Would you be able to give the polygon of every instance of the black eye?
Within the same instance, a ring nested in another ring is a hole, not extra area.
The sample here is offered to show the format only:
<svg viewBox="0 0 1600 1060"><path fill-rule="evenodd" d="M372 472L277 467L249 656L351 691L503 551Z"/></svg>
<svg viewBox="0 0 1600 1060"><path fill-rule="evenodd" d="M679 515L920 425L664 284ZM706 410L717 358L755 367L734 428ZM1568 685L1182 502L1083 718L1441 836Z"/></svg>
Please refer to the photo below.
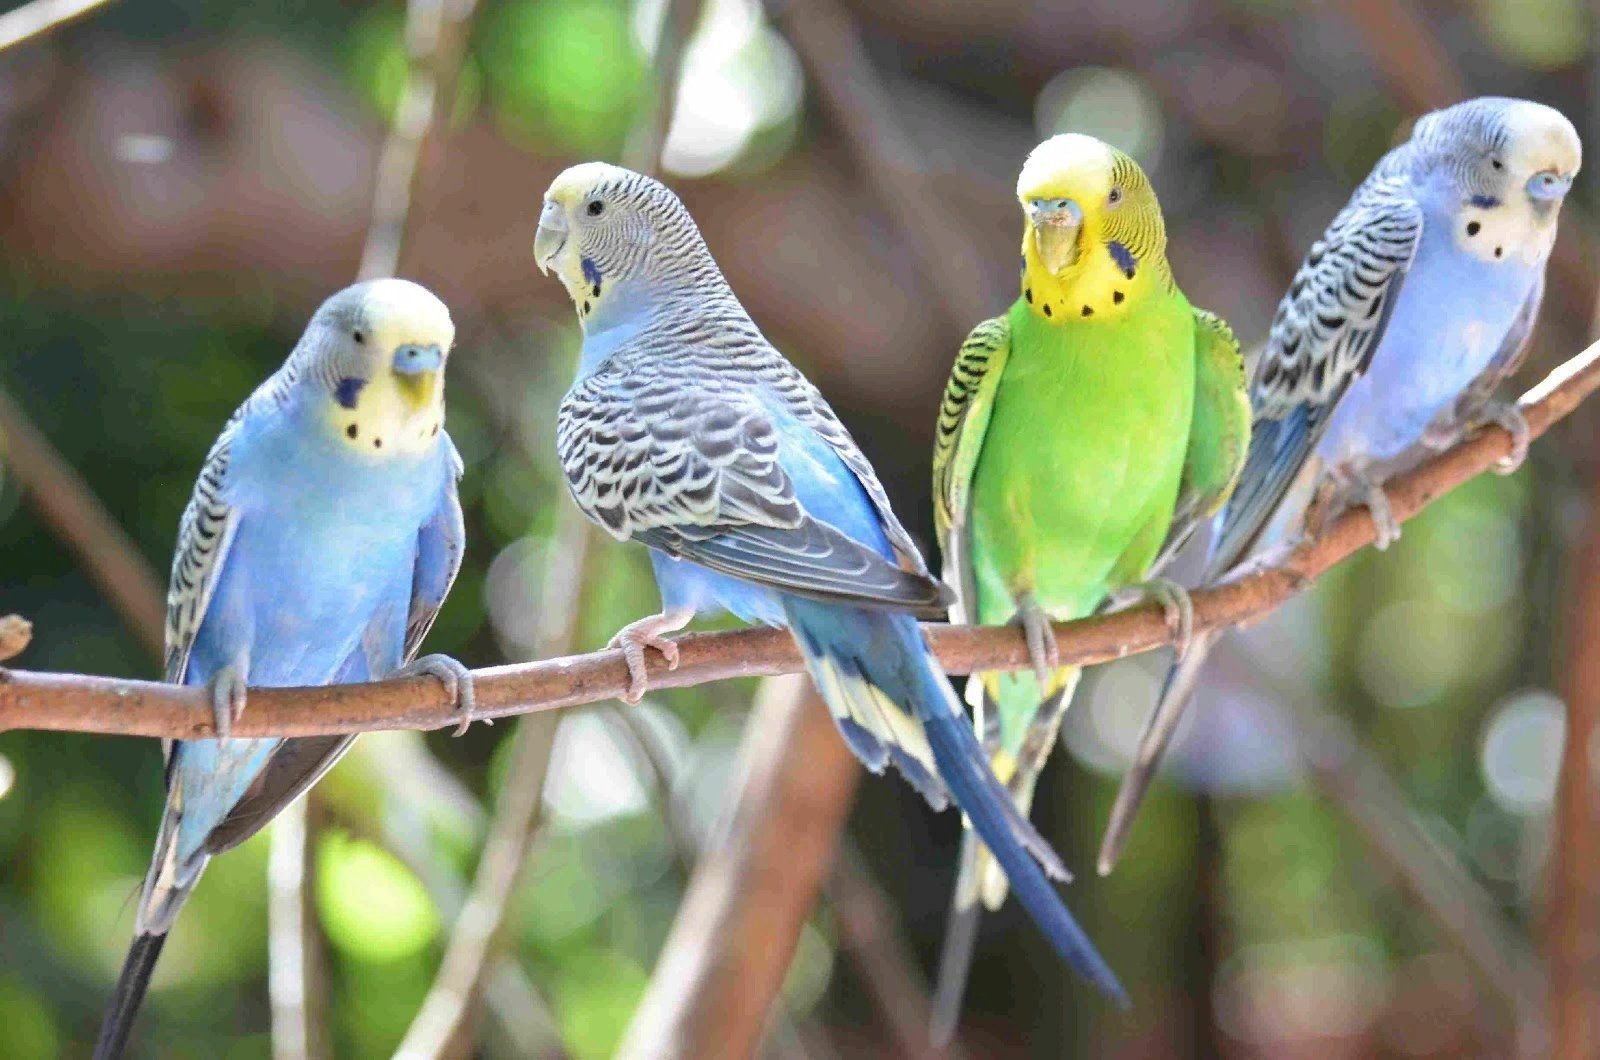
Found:
<svg viewBox="0 0 1600 1060"><path fill-rule="evenodd" d="M586 210L587 214L592 217L598 217L603 213L605 207L603 201L596 199L590 201L587 205Z"/></svg>
<svg viewBox="0 0 1600 1060"><path fill-rule="evenodd" d="M365 340L364 332L360 330L357 330L352 333L353 340L358 344L364 344Z"/></svg>
<svg viewBox="0 0 1600 1060"><path fill-rule="evenodd" d="M1491 159L1491 166L1497 171L1505 169L1503 162L1497 158Z"/></svg>
<svg viewBox="0 0 1600 1060"><path fill-rule="evenodd" d="M1114 187L1109 191L1108 200L1109 204L1114 205L1120 202L1124 196L1122 190L1118 187Z"/></svg>

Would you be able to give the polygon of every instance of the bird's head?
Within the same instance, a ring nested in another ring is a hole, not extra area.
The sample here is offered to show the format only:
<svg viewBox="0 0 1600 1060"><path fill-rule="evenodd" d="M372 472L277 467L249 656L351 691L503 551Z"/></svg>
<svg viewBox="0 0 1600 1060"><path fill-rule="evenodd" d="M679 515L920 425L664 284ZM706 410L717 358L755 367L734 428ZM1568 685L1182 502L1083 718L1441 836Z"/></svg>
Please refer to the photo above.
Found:
<svg viewBox="0 0 1600 1060"><path fill-rule="evenodd" d="M1018 178L1017 195L1026 220L1022 247L1024 295L1035 312L1054 319L1116 314L1149 277L1166 274L1164 225L1155 193L1143 171L1130 156L1091 136L1064 133L1043 142L1030 153Z"/></svg>
<svg viewBox="0 0 1600 1060"><path fill-rule="evenodd" d="M1561 204L1570 190L1581 166L1582 144L1572 123L1556 109L1527 100L1487 97L1468 101L1427 115L1418 121L1411 138L1437 166L1435 172L1446 182L1447 193L1460 202L1458 242L1464 248L1488 260L1542 260L1553 238Z"/></svg>
<svg viewBox="0 0 1600 1060"><path fill-rule="evenodd" d="M689 281L700 268L714 267L689 211L669 188L646 175L599 161L572 166L556 177L545 194L533 252L541 271L556 274L566 288L586 328L615 300L617 289L638 281L650 285Z"/></svg>
<svg viewBox="0 0 1600 1060"><path fill-rule="evenodd" d="M456 334L446 305L427 289L408 280L385 278L358 283L331 296L316 312L301 343L309 350L312 380L327 390L330 420L345 442L375 454L416 452L428 448L441 429L444 413L444 370Z"/></svg>

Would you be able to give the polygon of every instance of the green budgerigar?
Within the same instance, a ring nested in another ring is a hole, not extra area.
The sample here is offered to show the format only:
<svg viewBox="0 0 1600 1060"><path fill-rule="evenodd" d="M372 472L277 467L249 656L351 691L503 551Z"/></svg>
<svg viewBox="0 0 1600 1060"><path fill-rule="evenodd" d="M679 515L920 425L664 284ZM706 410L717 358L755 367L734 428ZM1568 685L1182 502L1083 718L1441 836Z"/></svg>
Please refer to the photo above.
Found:
<svg viewBox="0 0 1600 1060"><path fill-rule="evenodd" d="M1051 137L1030 154L1019 177L1018 196L1025 216L1020 296L1007 313L977 326L960 349L940 411L934 466L936 516L947 579L958 593L951 620L984 624L1018 623L1026 632L1034 672L978 675L968 685L976 727L996 773L1025 815L1080 674L1059 664L1049 622L1089 616L1111 601L1140 594L1160 599L1184 639L1191 619L1186 593L1152 574L1174 545L1225 501L1243 464L1251 420L1240 349L1222 320L1191 305L1177 286L1165 256L1166 235L1159 204L1146 175L1131 157L1088 135ZM1006 880L968 829L940 975L935 1034L948 1037L959 1010L981 905L997 909L1006 894Z"/></svg>

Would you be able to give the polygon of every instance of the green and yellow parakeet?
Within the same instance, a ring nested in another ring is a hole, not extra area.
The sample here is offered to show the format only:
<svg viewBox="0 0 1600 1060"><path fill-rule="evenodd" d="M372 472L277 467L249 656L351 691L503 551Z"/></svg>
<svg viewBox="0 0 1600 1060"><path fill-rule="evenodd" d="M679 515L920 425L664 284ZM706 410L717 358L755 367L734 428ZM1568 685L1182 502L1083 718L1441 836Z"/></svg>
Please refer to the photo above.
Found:
<svg viewBox="0 0 1600 1060"><path fill-rule="evenodd" d="M1025 815L1080 673L1058 664L1049 622L1089 616L1112 599L1140 592L1160 598L1185 637L1189 620L1188 599L1179 587L1151 576L1166 552L1227 499L1244 461L1251 419L1240 349L1222 320L1191 305L1176 285L1165 255L1165 231L1159 204L1147 178L1133 158L1090 136L1061 134L1042 143L1027 157L1017 191L1025 215L1020 296L1005 315L979 324L960 349L941 408L934 461L936 518L947 578L958 593L951 620L985 624L1020 623L1026 632L1034 673L976 675L968 687L977 729L996 774ZM968 829L941 971L935 1031L947 1036L959 1010L981 903L993 909L1005 899L1006 880Z"/></svg>

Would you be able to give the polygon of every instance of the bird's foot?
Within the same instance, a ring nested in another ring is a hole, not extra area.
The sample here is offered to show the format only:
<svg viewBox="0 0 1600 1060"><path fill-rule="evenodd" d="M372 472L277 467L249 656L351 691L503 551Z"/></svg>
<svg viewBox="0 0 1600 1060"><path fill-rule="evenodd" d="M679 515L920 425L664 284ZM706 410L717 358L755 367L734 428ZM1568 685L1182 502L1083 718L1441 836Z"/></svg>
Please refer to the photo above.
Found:
<svg viewBox="0 0 1600 1060"><path fill-rule="evenodd" d="M395 678L428 676L436 679L443 685L459 721L453 735L459 737L465 733L474 719L476 703L474 678L470 670L462 663L450 656L442 654L429 654L401 667L388 676ZM484 719L485 724L492 724L492 719Z"/></svg>
<svg viewBox="0 0 1600 1060"><path fill-rule="evenodd" d="M1532 429L1522 409L1515 402L1501 401L1490 401L1481 409L1478 419L1480 424L1496 424L1511 434L1512 446L1510 453L1495 463L1494 470L1498 475L1509 475L1518 470L1526 460L1532 438Z"/></svg>
<svg viewBox="0 0 1600 1060"><path fill-rule="evenodd" d="M1353 483L1362 505L1367 508L1376 528L1374 545L1377 550L1384 551L1401 537L1401 527L1394 517L1387 494L1378 482L1365 478L1357 478Z"/></svg>
<svg viewBox="0 0 1600 1060"><path fill-rule="evenodd" d="M241 716L245 708L247 697L246 679L236 667L228 665L218 670L210 682L209 691L216 734L219 739L229 739L232 721Z"/></svg>
<svg viewBox="0 0 1600 1060"><path fill-rule="evenodd" d="M679 649L676 643L662 635L680 630L693 618L693 610L671 610L637 620L623 627L608 643L608 648L621 648L630 676L629 688L621 698L629 704L638 704L649 685L645 663L645 648L653 648L663 656L669 669L676 669L679 662Z"/></svg>
<svg viewBox="0 0 1600 1060"><path fill-rule="evenodd" d="M1194 606L1188 590L1173 580L1163 577L1156 577L1131 588L1131 592L1139 601L1153 601L1161 606L1170 631L1174 637L1174 644L1179 661L1186 656L1193 636L1194 624Z"/></svg>
<svg viewBox="0 0 1600 1060"><path fill-rule="evenodd" d="M1039 605L1031 593L1027 593L1018 598L1018 612L1014 620L1023 630L1031 662L1041 689L1048 687L1050 676L1060 667L1059 652L1049 614Z"/></svg>

